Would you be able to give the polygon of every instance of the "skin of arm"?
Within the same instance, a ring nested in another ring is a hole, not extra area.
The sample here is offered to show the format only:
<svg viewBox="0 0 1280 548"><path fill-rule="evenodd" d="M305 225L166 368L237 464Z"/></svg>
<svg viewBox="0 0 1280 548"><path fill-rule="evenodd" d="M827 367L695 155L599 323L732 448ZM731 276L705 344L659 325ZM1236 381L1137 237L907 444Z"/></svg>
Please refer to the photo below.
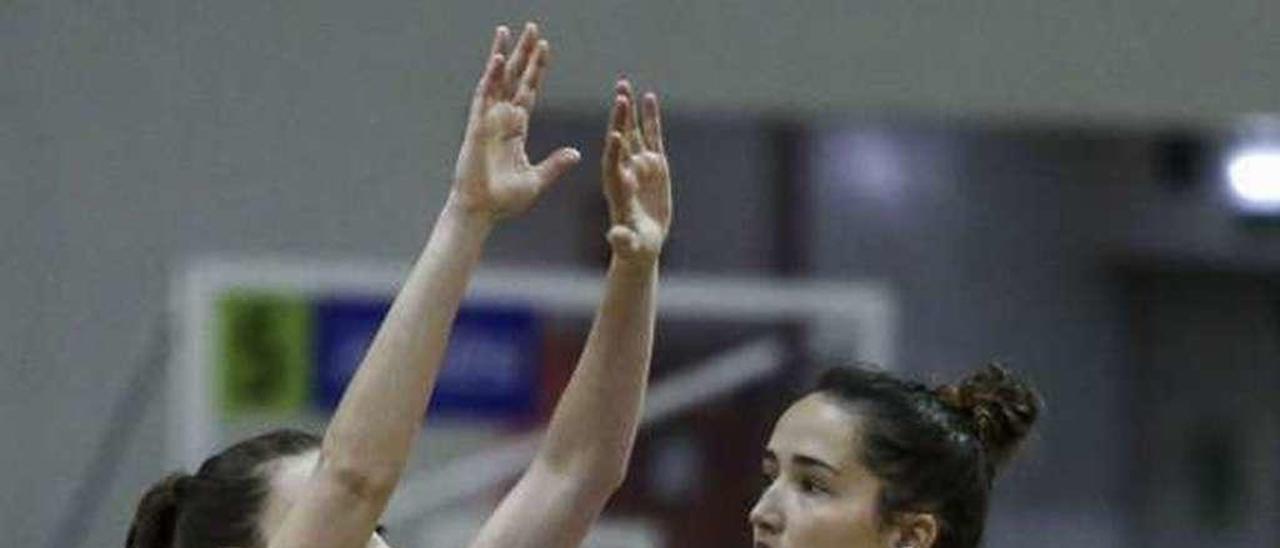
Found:
<svg viewBox="0 0 1280 548"><path fill-rule="evenodd" d="M537 28L529 25L509 58L502 53L510 32L504 27L497 28L486 68L475 91L451 192L426 244L393 303L324 435L319 462L308 480L307 493L291 509L269 542L270 547L348 548L366 546L402 472L419 431L456 314L485 241L497 220L526 211L546 188L576 163L581 155L574 149L562 148L537 165L531 165L523 149L529 120L550 46L537 38Z"/></svg>
<svg viewBox="0 0 1280 548"><path fill-rule="evenodd" d="M669 169L663 149L657 98L651 93L644 98L644 119L637 124L634 94L628 81L618 82L603 161L604 187L612 221L607 237L613 252L606 279L604 295L578 365L556 409L537 457L480 532L471 548L553 548L578 546L605 504L623 482L641 414L653 346L659 255L670 225L672 211Z"/></svg>

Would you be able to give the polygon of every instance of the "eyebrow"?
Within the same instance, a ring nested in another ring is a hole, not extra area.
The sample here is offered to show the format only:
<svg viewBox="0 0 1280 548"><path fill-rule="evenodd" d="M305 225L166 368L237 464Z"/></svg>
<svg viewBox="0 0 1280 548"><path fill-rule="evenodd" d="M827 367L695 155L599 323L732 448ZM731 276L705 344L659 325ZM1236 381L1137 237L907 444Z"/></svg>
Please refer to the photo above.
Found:
<svg viewBox="0 0 1280 548"><path fill-rule="evenodd" d="M820 459L807 455L800 454L792 456L792 461L798 466L808 468L819 468L827 470L834 474L839 474L839 470L834 466ZM764 459L766 463L777 463L779 459L773 451L769 450L765 450Z"/></svg>
<svg viewBox="0 0 1280 548"><path fill-rule="evenodd" d="M802 467L821 468L825 469L834 474L838 474L839 470L834 466L823 461L817 458L805 455L794 455L793 460L797 465Z"/></svg>

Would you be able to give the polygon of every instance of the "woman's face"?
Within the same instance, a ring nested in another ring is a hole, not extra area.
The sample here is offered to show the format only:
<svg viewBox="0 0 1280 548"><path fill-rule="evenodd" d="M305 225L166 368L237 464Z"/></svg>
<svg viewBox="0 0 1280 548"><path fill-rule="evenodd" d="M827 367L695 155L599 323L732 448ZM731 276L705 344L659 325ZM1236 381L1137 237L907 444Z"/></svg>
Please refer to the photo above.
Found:
<svg viewBox="0 0 1280 548"><path fill-rule="evenodd" d="M777 422L767 445L762 466L767 485L750 514L756 548L878 548L891 546L893 539L890 532L881 527L877 511L881 482L860 463L860 419L823 395L812 394L793 404Z"/></svg>
<svg viewBox="0 0 1280 548"><path fill-rule="evenodd" d="M289 509L305 492L307 482L319 459L319 449L293 456L281 458L278 465L273 465L271 487L261 520L262 531L267 538L282 524ZM367 548L390 548L380 535L375 533L367 544Z"/></svg>

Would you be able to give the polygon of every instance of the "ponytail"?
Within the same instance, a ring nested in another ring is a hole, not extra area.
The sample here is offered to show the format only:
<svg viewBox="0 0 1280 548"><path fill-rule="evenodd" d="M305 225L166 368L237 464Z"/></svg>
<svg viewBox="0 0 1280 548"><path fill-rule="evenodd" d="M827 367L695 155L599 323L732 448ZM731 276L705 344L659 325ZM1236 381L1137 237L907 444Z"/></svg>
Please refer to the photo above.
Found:
<svg viewBox="0 0 1280 548"><path fill-rule="evenodd" d="M126 540L126 548L172 548L177 522L180 515L185 487L190 483L191 475L176 472L153 485L140 500Z"/></svg>

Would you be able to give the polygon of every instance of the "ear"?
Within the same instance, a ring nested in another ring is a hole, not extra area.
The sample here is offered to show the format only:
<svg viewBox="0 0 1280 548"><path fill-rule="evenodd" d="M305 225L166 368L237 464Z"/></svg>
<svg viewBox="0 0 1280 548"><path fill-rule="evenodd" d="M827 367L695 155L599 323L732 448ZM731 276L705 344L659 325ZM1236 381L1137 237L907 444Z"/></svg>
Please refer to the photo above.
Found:
<svg viewBox="0 0 1280 548"><path fill-rule="evenodd" d="M931 513L917 513L905 512L898 515L890 534L888 547L893 548L931 548L938 537L939 525L937 518Z"/></svg>

